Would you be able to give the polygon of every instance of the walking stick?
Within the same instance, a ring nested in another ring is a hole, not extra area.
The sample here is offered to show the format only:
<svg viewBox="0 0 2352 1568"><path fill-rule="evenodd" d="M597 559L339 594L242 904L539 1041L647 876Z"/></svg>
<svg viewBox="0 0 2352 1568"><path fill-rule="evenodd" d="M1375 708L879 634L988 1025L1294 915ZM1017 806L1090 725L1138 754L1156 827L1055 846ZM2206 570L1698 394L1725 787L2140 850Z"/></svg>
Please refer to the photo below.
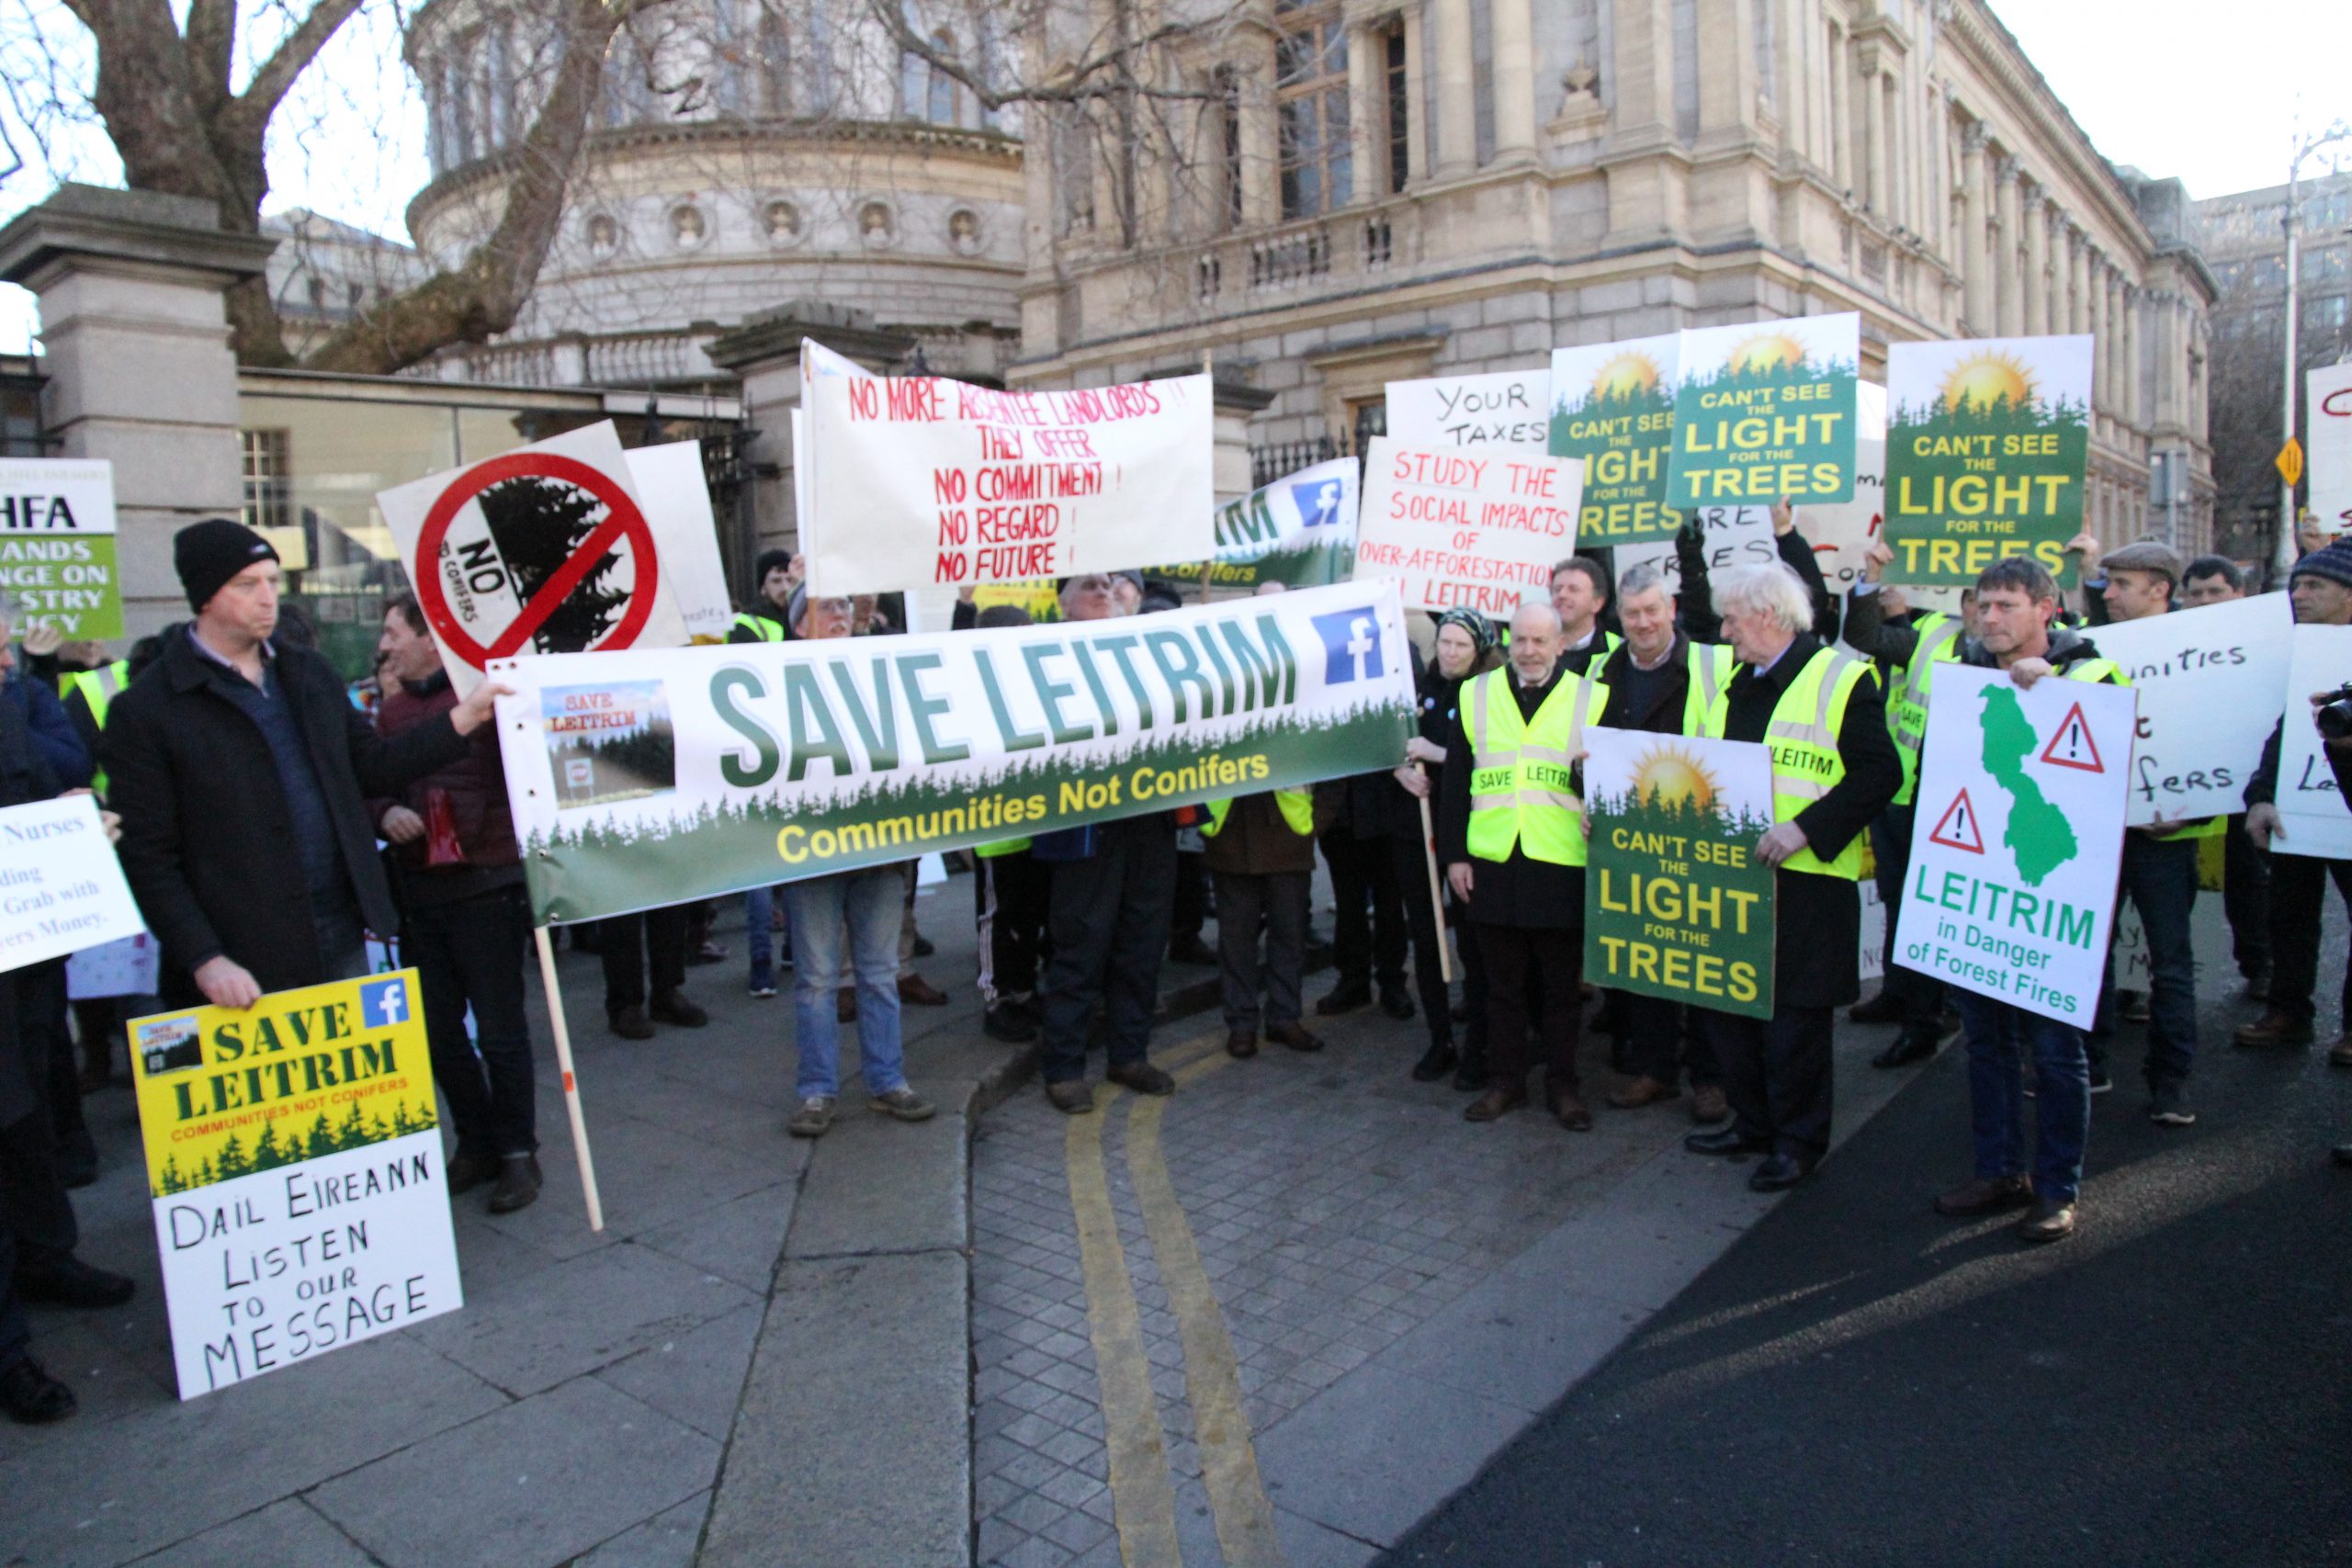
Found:
<svg viewBox="0 0 2352 1568"><path fill-rule="evenodd" d="M1422 830L1429 885L1435 917L1442 979L1450 986L1453 980L1442 884L1435 852L1432 818L1428 796L1418 796Z"/></svg>
<svg viewBox="0 0 2352 1568"><path fill-rule="evenodd" d="M594 1232L604 1229L600 1198L575 1074L566 1016L558 978L549 928L542 924L534 929L539 964L588 1220Z"/></svg>

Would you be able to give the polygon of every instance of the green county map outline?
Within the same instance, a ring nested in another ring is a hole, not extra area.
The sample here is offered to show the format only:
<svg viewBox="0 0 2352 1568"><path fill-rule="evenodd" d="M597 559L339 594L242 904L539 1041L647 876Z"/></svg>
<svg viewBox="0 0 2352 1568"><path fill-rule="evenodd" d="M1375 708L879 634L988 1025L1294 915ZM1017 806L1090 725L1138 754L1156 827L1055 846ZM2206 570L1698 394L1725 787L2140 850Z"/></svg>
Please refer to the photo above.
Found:
<svg viewBox="0 0 2352 1568"><path fill-rule="evenodd" d="M2030 886L2039 887L2045 879L2075 856L2080 845L2064 812L2050 803L2023 766L2040 741L2011 685L2002 682L1983 688L1982 762L1987 773L2007 795L2010 805L2002 841L2014 853L2019 875Z"/></svg>

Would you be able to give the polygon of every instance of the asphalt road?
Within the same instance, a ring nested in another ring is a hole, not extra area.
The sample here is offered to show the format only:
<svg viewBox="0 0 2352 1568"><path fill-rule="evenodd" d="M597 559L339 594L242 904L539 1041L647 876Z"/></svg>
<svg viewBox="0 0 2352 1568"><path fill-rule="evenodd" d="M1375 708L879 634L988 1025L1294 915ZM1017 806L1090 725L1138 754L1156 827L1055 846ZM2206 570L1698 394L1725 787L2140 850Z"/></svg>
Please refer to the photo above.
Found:
<svg viewBox="0 0 2352 1568"><path fill-rule="evenodd" d="M2231 1049L2226 1030L2254 1010L2230 1000L2206 1006L2192 1128L2170 1132L2145 1122L2136 1028L2117 1039L2115 1092L2096 1101L2080 1232L2050 1248L2021 1247L1999 1220L1953 1224L1931 1213L1933 1193L1969 1176L1965 1061L1951 1047L1810 1181L1384 1561L1391 1564L1745 1565L2352 1564L2352 1172L2329 1164L2329 1145L2352 1137L2352 1073L2326 1066L2324 1046L2277 1055ZM2330 908L2321 973L2324 998L2346 964L2343 909Z"/></svg>

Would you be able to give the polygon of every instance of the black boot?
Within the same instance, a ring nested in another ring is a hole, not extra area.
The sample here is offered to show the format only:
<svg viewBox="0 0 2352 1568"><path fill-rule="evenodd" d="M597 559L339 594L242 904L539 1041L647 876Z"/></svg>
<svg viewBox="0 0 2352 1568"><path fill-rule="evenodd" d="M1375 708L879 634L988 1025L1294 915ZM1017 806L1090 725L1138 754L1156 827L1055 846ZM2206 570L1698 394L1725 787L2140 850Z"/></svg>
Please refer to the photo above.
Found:
<svg viewBox="0 0 2352 1568"><path fill-rule="evenodd" d="M1457 1064L1457 1055L1449 1038L1433 1041L1410 1071L1414 1081L1427 1083L1435 1082L1453 1071Z"/></svg>

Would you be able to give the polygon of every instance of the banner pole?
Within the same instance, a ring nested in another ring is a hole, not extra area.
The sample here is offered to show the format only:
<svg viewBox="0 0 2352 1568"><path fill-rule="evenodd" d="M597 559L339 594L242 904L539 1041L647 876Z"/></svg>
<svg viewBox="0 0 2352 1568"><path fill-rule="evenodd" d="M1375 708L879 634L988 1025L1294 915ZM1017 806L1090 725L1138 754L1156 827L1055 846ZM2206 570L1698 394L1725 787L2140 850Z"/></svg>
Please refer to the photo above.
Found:
<svg viewBox="0 0 2352 1568"><path fill-rule="evenodd" d="M559 983L549 927L541 924L535 928L536 944L586 1210L592 1232L604 1229L600 1198L575 1075L565 1011Z"/></svg>
<svg viewBox="0 0 2352 1568"><path fill-rule="evenodd" d="M1435 852L1432 817L1428 796L1418 796L1429 884L1434 911L1442 979L1450 986L1454 978L1447 933L1447 925L1442 882Z"/></svg>

